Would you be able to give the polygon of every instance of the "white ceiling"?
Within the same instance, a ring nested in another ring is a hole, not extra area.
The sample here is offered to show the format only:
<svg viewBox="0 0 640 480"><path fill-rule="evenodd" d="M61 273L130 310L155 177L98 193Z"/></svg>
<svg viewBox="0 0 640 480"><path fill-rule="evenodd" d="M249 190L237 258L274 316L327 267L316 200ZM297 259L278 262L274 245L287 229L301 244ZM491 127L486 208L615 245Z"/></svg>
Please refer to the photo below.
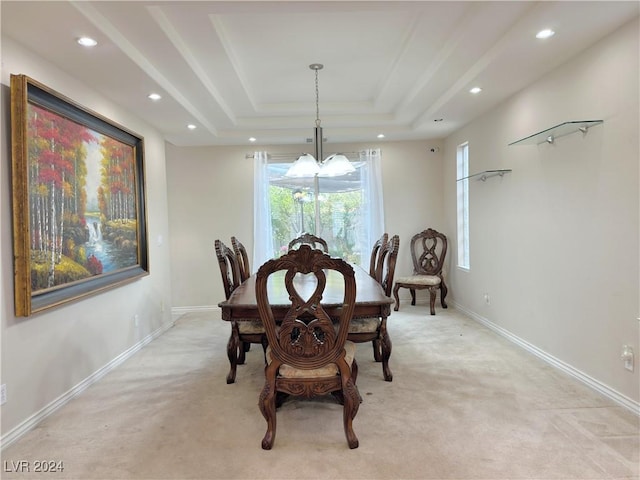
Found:
<svg viewBox="0 0 640 480"><path fill-rule="evenodd" d="M113 101L133 111L164 134L166 140L178 146L199 145L249 145L248 137L255 137L258 144L303 144L312 136L316 115L315 72L308 67L313 63L325 64L319 75L319 109L325 136L329 142L382 142L375 137L383 132L388 140L432 139L445 137L639 14L639 2L585 1L538 2L424 1L399 2L361 1L257 1L135 1L33 2L0 0L2 33L42 56ZM93 36L100 43L92 49L81 47L74 41L81 35ZM545 40L536 40L536 31L552 27L557 35ZM155 91L163 98L153 103L146 96ZM473 85L484 89L476 96L468 92ZM185 128L190 123L197 125L195 131Z"/></svg>

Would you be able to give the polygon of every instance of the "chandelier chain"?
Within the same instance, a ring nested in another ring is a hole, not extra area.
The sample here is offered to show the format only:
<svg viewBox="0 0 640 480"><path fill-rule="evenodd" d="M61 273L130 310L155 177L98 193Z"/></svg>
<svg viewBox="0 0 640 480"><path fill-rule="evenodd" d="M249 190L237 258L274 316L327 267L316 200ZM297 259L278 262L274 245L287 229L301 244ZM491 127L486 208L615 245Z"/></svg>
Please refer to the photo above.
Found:
<svg viewBox="0 0 640 480"><path fill-rule="evenodd" d="M321 122L319 116L319 88L318 73L319 69L317 67L315 70L315 82L316 104L316 126L319 127Z"/></svg>

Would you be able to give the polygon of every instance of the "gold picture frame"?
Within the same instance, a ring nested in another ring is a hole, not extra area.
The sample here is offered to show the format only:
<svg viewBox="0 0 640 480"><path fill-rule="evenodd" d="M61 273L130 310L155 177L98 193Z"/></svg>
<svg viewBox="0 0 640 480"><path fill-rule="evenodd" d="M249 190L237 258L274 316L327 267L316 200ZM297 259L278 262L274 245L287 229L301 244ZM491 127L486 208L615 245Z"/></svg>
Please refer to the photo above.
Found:
<svg viewBox="0 0 640 480"><path fill-rule="evenodd" d="M144 141L141 136L80 105L25 75L11 75L12 206L13 214L14 292L16 316L28 316L132 281L149 274L144 169Z"/></svg>

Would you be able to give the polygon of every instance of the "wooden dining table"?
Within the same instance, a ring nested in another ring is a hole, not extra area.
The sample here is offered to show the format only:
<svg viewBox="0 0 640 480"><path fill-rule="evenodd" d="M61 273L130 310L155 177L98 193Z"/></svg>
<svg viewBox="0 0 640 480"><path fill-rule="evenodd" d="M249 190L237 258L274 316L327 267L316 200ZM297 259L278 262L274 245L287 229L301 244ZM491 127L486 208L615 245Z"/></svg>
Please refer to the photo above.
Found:
<svg viewBox="0 0 640 480"><path fill-rule="evenodd" d="M385 294L383 287L362 268L353 264L356 283L356 299L352 319L380 319L377 331L362 331L349 333L348 339L357 343L373 341L380 338L380 355L375 359L382 362L383 376L386 381L392 381L393 375L389 367L389 358L391 354L391 341L386 330L386 320L390 314L394 300ZM232 323L236 329L240 322L260 321L255 291L256 275L253 274L235 289L227 300L219 303L222 319ZM327 274L326 283L321 303L326 313L335 320L339 318L344 296L344 280L339 273L329 270ZM281 321L292 306L284 282L284 270L271 275L268 280L267 291L275 321ZM316 287L315 276L298 274L294 280L298 292L303 299L309 298ZM235 376L235 370L232 362L232 370L227 378L227 383L232 383Z"/></svg>
<svg viewBox="0 0 640 480"><path fill-rule="evenodd" d="M386 295L381 285L369 275L367 271L356 265L352 265L354 269L357 289L353 318L369 318L374 317L387 318L390 314L394 300ZM226 321L248 321L260 319L255 292L256 275L253 274L232 292L229 299L219 303L222 319ZM342 276L332 271L328 271L327 282L321 303L327 314L334 318L339 318L344 292ZM287 312L291 305L284 283L284 271L272 275L268 282L268 291L269 301L272 306L275 319L280 321ZM305 292L311 293L315 288L315 277L311 275L298 275L295 281L296 287L303 298L305 298Z"/></svg>

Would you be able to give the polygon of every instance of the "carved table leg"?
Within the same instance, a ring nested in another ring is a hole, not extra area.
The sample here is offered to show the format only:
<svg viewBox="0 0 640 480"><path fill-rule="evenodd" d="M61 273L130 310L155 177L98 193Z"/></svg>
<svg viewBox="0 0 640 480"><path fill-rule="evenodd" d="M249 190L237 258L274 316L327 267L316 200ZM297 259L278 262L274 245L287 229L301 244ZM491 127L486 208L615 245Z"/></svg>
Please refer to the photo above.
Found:
<svg viewBox="0 0 640 480"><path fill-rule="evenodd" d="M392 343L387 331L386 324L386 319L384 319L381 325L380 332L381 330L381 340L382 364L384 380L390 382L393 380L393 375L389 367L389 359L391 354L392 348Z"/></svg>
<svg viewBox="0 0 640 480"><path fill-rule="evenodd" d="M232 330L227 346L227 354L229 359L230 365L230 370L227 376L226 383L230 384L235 382L236 371L238 360L238 352L240 345L237 323L232 321Z"/></svg>
<svg viewBox="0 0 640 480"><path fill-rule="evenodd" d="M398 311L400 303L399 300L398 292L401 286L402 285L400 285L396 283L394 286L393 293L395 300L395 302L394 311Z"/></svg>

